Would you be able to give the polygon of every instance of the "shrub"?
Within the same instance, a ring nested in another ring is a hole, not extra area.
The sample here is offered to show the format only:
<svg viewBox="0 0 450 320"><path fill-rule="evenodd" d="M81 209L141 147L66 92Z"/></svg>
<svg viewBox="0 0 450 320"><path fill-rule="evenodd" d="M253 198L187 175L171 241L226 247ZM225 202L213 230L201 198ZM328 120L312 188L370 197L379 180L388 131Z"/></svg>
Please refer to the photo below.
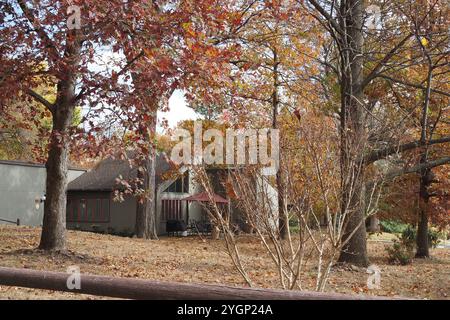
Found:
<svg viewBox="0 0 450 320"><path fill-rule="evenodd" d="M408 233L404 233L397 239L393 241L392 247L385 247L388 254L389 262L395 264L406 265L411 263L414 257L415 239L410 237Z"/></svg>
<svg viewBox="0 0 450 320"><path fill-rule="evenodd" d="M441 233L435 230L430 229L428 232L429 247L436 248L437 246L441 241L440 239L444 237L445 236Z"/></svg>
<svg viewBox="0 0 450 320"><path fill-rule="evenodd" d="M409 225L402 231L401 235L402 239L405 239L405 241L409 242L414 244L416 240L416 234L417 236L416 228L415 228L410 225Z"/></svg>
<svg viewBox="0 0 450 320"><path fill-rule="evenodd" d="M381 229L381 231L389 233L402 233L408 226L408 225L397 221L391 220L382 220L384 221L380 221Z"/></svg>
<svg viewBox="0 0 450 320"><path fill-rule="evenodd" d="M416 244L417 231L412 225L408 225L403 231L398 239L394 240L392 247L387 247L386 250L388 254L389 261L394 264L406 265L411 263L414 255L414 251ZM428 242L429 246L435 248L438 244L443 234L433 229L428 229Z"/></svg>
<svg viewBox="0 0 450 320"><path fill-rule="evenodd" d="M443 235L439 232L435 230L429 228L428 233L428 244L430 248L436 248L440 241L440 239ZM408 239L408 241L415 243L417 235L417 231L416 228L415 228L410 225L408 225L408 226L402 233L402 237Z"/></svg>

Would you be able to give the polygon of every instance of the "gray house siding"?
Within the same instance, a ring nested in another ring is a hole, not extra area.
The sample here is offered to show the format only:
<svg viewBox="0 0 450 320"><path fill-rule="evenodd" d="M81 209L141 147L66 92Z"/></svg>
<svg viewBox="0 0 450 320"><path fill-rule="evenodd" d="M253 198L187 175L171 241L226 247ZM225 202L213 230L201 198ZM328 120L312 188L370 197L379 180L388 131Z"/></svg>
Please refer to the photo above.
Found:
<svg viewBox="0 0 450 320"><path fill-rule="evenodd" d="M39 199L45 195L45 189L46 171L44 165L27 163L16 161L0 161L0 219L15 221L19 218L22 225L35 226L41 226L43 218L43 203L39 203ZM70 169L68 175L69 182L73 180L85 172L84 170ZM36 208L36 199L40 207ZM0 220L0 224L5 224L6 222Z"/></svg>
<svg viewBox="0 0 450 320"><path fill-rule="evenodd" d="M87 201L87 211L78 211L80 219L76 220L70 220L70 209L68 204L68 211L67 228L74 229L112 233L123 235L133 235L135 228L136 210L137 202L133 196L127 196L123 202L115 202L112 198L113 191L117 186L116 177L120 175L134 178L136 169L131 167L127 161L113 159L106 159L91 170L74 181L69 185L68 200L76 199L81 205ZM188 224L194 220L198 222L208 220L207 215L201 204L194 202L186 203L183 199L203 191L202 186L195 180L195 172L185 167L180 169L177 175L165 180L162 175L171 168L160 154L157 158L156 173L156 193L155 197L156 225L158 235L167 235L166 224L168 220L181 220ZM226 191L223 185L229 174L228 170L218 169L213 169L209 173L215 192L227 199ZM98 209L97 202L102 203L106 192L109 203L108 220L103 220L96 218L83 221L84 216L96 216L91 213ZM229 207L231 211L232 222L239 225L243 230L247 229L242 214L234 201L230 201ZM277 211L276 191L269 184L265 186L266 181L261 181L260 189L274 196L271 206L273 211Z"/></svg>
<svg viewBox="0 0 450 320"><path fill-rule="evenodd" d="M76 192L68 191L68 200L78 205L72 207L68 202L67 215L67 228L69 229L117 234L127 235L131 235L134 233L136 213L136 201L134 197L130 196L126 196L122 202L114 201L113 193L109 192ZM101 215L101 219L83 218L76 217L78 218L71 217L74 211L80 214L80 208L78 207L81 199L90 204L91 200L95 208L90 210L94 212L99 199L103 200L102 204L103 208L106 204L105 200L107 199L107 210L107 215L103 214Z"/></svg>
<svg viewBox="0 0 450 320"><path fill-rule="evenodd" d="M112 191L99 191L89 190L85 191L79 190L68 190L68 196L67 219L67 228L86 231L110 233L122 235L130 235L134 234L137 202L133 196L127 195L123 202L114 201ZM192 172L189 175L189 185L188 192L165 192L167 189L175 180L168 180L164 181L158 186L156 194L156 205L157 231L158 235L166 235L166 217L163 216L163 202L169 200L180 200L200 191L200 187L196 185L192 178ZM97 201L108 198L109 206L108 219L98 219L98 217L91 219L90 214L97 209ZM202 220L202 211L201 206L197 203L189 203L189 220ZM180 219L186 221L186 201L181 201ZM93 209L88 212L79 210L80 203L92 204ZM74 208L70 206L76 202L76 218L73 216ZM84 217L86 214L90 217L86 219Z"/></svg>

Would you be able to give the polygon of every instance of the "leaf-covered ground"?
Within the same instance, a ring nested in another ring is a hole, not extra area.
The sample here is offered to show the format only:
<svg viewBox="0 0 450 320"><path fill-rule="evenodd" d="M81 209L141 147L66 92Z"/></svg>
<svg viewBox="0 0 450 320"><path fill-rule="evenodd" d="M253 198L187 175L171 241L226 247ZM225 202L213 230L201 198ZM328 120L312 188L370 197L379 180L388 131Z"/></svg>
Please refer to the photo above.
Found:
<svg viewBox="0 0 450 320"><path fill-rule="evenodd" d="M36 249L39 241L40 228L18 227L0 225L0 266L65 272L68 266L78 265L82 273L172 281L221 284L245 286L240 276L233 268L222 241L202 240L198 237L178 238L163 238L158 241L151 241L75 231L68 231L68 252L48 254ZM370 295L395 296L434 299L450 299L450 249L432 249L432 258L425 260L415 260L413 264L408 266L394 266L388 264L384 248L386 243L375 241L369 241L369 253L371 261L381 269L381 290L369 290L366 284L368 275L365 269L353 268L338 268L332 271L327 291L355 294L365 293ZM263 250L256 238L246 236L240 238L241 250L250 273L260 287L279 287L277 275L269 258ZM91 296L14 287L0 286L0 299L99 299ZM314 284L314 268L302 273L304 289L312 289Z"/></svg>

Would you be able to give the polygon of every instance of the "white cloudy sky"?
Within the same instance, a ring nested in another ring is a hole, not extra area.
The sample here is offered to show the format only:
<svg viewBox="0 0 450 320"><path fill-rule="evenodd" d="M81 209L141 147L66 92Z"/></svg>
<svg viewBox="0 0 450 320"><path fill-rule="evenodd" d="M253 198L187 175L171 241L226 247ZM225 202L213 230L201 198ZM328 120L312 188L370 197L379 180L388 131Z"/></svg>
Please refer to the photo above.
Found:
<svg viewBox="0 0 450 320"><path fill-rule="evenodd" d="M169 127L173 128L179 121L189 119L196 119L197 115L192 109L188 107L183 93L181 90L175 90L173 94L169 100L169 106L170 110L167 112L162 112L158 111L158 130L160 133L163 129L160 124L164 119L168 121Z"/></svg>

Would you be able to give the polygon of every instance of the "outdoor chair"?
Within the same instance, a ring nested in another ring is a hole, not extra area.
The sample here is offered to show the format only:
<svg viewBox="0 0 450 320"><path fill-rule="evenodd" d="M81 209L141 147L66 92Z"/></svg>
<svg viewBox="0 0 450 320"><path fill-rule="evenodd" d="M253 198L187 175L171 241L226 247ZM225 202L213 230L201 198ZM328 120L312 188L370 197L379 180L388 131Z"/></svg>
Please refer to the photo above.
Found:
<svg viewBox="0 0 450 320"><path fill-rule="evenodd" d="M184 232L188 229L186 224L184 221L180 220L167 220L166 223L166 231L169 237L170 235L175 236L175 234L178 236L180 232Z"/></svg>

